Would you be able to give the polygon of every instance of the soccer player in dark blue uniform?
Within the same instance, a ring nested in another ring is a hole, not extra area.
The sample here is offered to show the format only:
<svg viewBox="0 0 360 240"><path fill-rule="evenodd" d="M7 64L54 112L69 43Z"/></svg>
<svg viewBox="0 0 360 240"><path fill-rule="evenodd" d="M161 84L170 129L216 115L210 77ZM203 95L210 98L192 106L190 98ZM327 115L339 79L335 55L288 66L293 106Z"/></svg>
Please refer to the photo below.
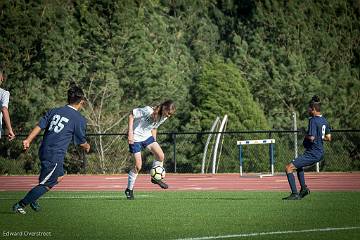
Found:
<svg viewBox="0 0 360 240"><path fill-rule="evenodd" d="M292 192L289 197L282 198L285 200L299 200L306 196L306 195L310 194L310 191L305 183L304 172L304 167L313 165L318 162L323 158L324 154L323 141L331 141L330 127L326 119L321 115L320 108L320 100L318 96L313 96L309 104L308 108L308 112L310 116L309 120L308 129L304 139L303 144L305 150L304 154L295 159L290 163L286 165L286 170L287 178ZM296 170L301 189L299 193L297 191L295 180L293 173L294 170Z"/></svg>
<svg viewBox="0 0 360 240"><path fill-rule="evenodd" d="M64 158L71 140L76 144L80 145L86 152L89 152L90 146L87 142L85 137L86 123L86 119L78 112L85 103L85 98L82 89L74 85L72 85L68 91L68 105L50 110L42 117L37 125L23 142L23 146L24 150L28 150L32 141L43 129L45 130L43 139L39 151L39 156L41 163L41 170L39 178L39 184L30 190L25 197L13 206L13 211L16 213L25 214L25 208L28 204L34 211L39 211L40 207L36 200L61 181L64 174L63 166L64 162Z"/></svg>

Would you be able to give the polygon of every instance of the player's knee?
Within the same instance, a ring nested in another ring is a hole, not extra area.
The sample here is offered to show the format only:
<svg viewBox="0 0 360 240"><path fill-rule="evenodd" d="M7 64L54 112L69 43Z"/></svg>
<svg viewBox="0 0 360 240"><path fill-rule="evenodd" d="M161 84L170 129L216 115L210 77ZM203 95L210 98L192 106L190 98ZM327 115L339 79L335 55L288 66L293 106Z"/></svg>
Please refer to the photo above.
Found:
<svg viewBox="0 0 360 240"><path fill-rule="evenodd" d="M164 153L160 153L162 154L158 154L158 159L156 160L160 161L164 161L165 157Z"/></svg>
<svg viewBox="0 0 360 240"><path fill-rule="evenodd" d="M46 191L50 191L53 186L46 185L42 184L37 185L40 186L46 189ZM56 185L56 184L55 183L55 185Z"/></svg>

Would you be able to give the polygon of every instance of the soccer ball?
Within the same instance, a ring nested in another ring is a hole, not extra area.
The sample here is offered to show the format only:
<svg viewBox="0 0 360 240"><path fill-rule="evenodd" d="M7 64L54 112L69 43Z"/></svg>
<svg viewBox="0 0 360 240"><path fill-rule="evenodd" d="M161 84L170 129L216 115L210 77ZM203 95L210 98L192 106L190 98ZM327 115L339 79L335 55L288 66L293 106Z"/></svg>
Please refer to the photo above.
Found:
<svg viewBox="0 0 360 240"><path fill-rule="evenodd" d="M156 180L162 180L165 176L165 169L161 166L153 166L155 167L151 168L150 173L151 177Z"/></svg>

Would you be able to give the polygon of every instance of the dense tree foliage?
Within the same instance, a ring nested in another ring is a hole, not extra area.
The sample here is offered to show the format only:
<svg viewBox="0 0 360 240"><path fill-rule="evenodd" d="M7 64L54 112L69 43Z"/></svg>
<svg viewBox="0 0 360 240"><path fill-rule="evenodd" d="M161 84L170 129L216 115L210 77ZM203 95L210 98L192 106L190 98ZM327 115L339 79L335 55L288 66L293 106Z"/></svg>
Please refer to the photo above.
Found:
<svg viewBox="0 0 360 240"><path fill-rule="evenodd" d="M299 128L307 125L306 106L312 95L318 94L323 102L323 111L333 128L358 128L360 121L360 6L357 0L284 1L272 0L257 1L251 0L150 0L62 0L52 1L0 0L0 67L7 73L7 80L2 87L11 91L10 111L15 132L26 134L47 109L66 103L66 89L73 80L85 89L89 102L88 107L84 112L89 122L89 133L126 132L126 116L132 108L145 105L153 105L170 98L174 99L178 107L177 115L162 127L163 131L209 130L216 116L229 115L228 130L290 129L292 111L300 117ZM104 163L99 165L104 172L107 168L105 162L106 154L115 154L112 139L97 139L94 143L98 157Z"/></svg>
<svg viewBox="0 0 360 240"><path fill-rule="evenodd" d="M193 122L190 122L189 127L198 125L194 122L198 120L200 123L201 129L208 129L212 124L216 116L221 116L228 115L228 128L231 129L243 130L256 129L269 129L266 118L261 109L254 101L249 90L248 84L244 79L237 67L231 63L226 63L220 58L215 56L210 62L206 62L202 67L202 72L195 83L195 88L193 89L194 101L194 105L198 107L193 112ZM194 128L199 130L199 127Z"/></svg>

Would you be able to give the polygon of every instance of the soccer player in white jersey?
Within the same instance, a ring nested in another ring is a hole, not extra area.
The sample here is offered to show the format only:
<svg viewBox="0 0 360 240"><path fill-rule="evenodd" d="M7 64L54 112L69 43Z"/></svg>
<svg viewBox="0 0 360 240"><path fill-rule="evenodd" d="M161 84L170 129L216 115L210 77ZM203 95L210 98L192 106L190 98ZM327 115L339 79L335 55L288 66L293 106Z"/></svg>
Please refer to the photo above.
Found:
<svg viewBox="0 0 360 240"><path fill-rule="evenodd" d="M10 115L8 109L8 107L10 95L9 91L3 90L5 89L0 88L0 109L1 107L0 116L0 137L1 139L2 131L2 119L4 119L5 125L8 131L8 137L9 141L13 140L15 137L11 124ZM1 69L0 70L0 86L5 81L5 77Z"/></svg>
<svg viewBox="0 0 360 240"><path fill-rule="evenodd" d="M134 155L135 163L134 168L129 171L128 178L128 185L125 191L126 199L133 200L134 198L133 189L138 174L142 166L142 161L141 152L145 147L154 155L155 159L152 166L163 166L164 158L164 153L160 146L156 141L157 133L157 128L165 121L176 112L175 103L171 100L168 100L157 106L153 107L148 106L141 108L135 108L129 116L128 127L128 135L129 151ZM152 178L151 182L159 185L162 189L167 189L168 185L162 180L156 180Z"/></svg>

